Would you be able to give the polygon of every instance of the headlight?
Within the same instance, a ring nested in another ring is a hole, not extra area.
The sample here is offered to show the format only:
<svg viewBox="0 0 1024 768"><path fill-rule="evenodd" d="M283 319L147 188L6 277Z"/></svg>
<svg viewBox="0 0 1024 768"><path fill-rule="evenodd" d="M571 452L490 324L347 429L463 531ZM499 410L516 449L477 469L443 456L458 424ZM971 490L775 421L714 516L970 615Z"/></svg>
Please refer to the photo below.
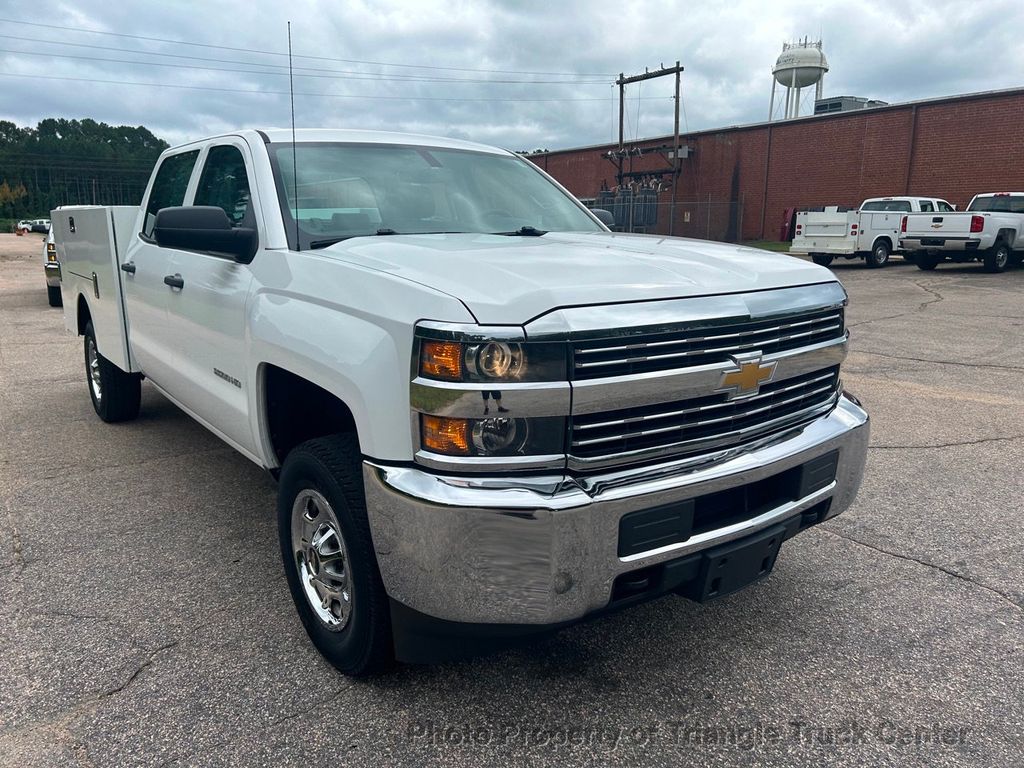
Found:
<svg viewBox="0 0 1024 768"><path fill-rule="evenodd" d="M480 419L470 418L457 418L420 414L420 442L423 449L441 455L466 457L548 455L564 453L565 419L557 417L525 418L514 418L505 415Z"/></svg>
<svg viewBox="0 0 1024 768"><path fill-rule="evenodd" d="M567 380L566 345L560 342L531 342L519 340L489 339L441 339L421 336L419 340L417 374L424 378L443 381L484 382L527 382Z"/></svg>
<svg viewBox="0 0 1024 768"><path fill-rule="evenodd" d="M564 466L570 398L567 341L530 341L521 327L458 325L425 321L417 326L413 349L410 399L416 432L417 461L433 467L463 471L487 471L497 466L524 468Z"/></svg>

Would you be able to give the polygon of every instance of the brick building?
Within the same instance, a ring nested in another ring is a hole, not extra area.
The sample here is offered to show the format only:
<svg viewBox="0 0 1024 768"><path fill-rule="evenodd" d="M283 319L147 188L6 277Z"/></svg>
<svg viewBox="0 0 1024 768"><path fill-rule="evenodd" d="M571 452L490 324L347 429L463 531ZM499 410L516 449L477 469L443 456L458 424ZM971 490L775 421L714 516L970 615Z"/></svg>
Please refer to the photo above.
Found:
<svg viewBox="0 0 1024 768"><path fill-rule="evenodd" d="M940 196L963 208L977 191L1024 190L1024 92L1024 88L955 96L789 120L683 134L681 144L690 148L689 156L682 161L673 234L730 240L777 239L788 208L837 204L855 206L866 197L909 194ZM603 155L616 145L599 145L534 154L529 157L580 198L595 198L601 189L616 186L616 165ZM626 159L627 169L642 171L664 167L668 161L656 152ZM667 234L670 192L663 189L658 196L658 222L647 230ZM673 136L643 140L630 145L650 149L672 143Z"/></svg>

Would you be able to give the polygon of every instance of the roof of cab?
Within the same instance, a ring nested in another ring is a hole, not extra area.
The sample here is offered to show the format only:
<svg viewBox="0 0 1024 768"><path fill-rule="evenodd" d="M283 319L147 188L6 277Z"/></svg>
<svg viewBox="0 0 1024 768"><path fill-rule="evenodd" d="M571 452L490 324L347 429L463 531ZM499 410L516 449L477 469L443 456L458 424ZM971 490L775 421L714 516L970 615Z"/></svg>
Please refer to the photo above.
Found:
<svg viewBox="0 0 1024 768"><path fill-rule="evenodd" d="M505 150L487 145L457 139L400 132L341 129L304 129L295 130L295 138L297 142L325 142L410 145L475 151L496 154L510 154ZM292 129L273 128L258 130L245 130L208 137L171 148L171 151L187 146L206 142L221 137L247 135L252 138L254 134L269 140L270 143L292 143Z"/></svg>

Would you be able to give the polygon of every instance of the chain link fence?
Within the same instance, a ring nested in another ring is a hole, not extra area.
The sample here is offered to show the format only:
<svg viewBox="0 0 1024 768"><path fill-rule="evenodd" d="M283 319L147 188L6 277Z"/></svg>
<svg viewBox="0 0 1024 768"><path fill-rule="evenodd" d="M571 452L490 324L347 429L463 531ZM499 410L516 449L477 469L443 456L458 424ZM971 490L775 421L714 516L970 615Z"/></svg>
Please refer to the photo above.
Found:
<svg viewBox="0 0 1024 768"><path fill-rule="evenodd" d="M743 201L692 200L678 201L674 203L659 201L657 194L650 191L631 192L626 190L615 193L603 193L600 197L583 201L588 207L608 210L615 218L615 231L665 235L731 242L740 242L743 230Z"/></svg>

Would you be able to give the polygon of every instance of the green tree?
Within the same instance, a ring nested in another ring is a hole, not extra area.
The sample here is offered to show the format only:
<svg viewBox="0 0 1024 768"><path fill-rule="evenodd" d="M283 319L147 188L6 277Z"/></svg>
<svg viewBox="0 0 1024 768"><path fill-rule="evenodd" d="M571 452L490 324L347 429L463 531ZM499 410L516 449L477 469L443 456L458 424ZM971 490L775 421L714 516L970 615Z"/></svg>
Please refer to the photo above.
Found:
<svg viewBox="0 0 1024 768"><path fill-rule="evenodd" d="M61 205L82 204L139 205L152 168L159 155L169 145L142 126L113 126L90 119L49 118L40 121L35 128L22 128L9 121L0 121L0 218L34 218L48 216L49 211Z"/></svg>

